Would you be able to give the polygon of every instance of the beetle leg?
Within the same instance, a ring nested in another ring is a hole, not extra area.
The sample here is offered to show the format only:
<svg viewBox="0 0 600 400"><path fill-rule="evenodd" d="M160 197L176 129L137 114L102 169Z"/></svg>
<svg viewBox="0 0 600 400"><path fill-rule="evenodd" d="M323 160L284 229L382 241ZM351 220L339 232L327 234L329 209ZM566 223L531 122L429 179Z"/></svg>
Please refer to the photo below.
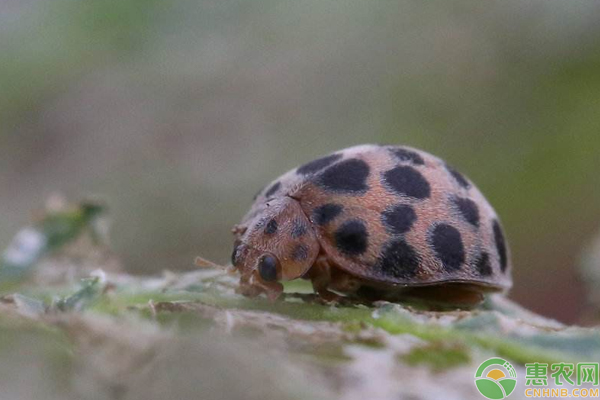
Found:
<svg viewBox="0 0 600 400"><path fill-rule="evenodd" d="M248 297L255 297L259 295L262 291L260 287L255 285L255 284L250 282L250 277L242 275L238 286L235 290L236 293L241 294Z"/></svg>
<svg viewBox="0 0 600 400"><path fill-rule="evenodd" d="M239 285L235 292L246 296L251 297L255 297L264 292L269 300L274 301L282 294L284 288L282 284L278 282L266 282L256 276L252 275L249 277L241 277Z"/></svg>
<svg viewBox="0 0 600 400"><path fill-rule="evenodd" d="M331 267L324 257L319 257L308 272L306 278L310 279L314 290L322 299L331 302L338 302L342 297L337 294L332 292L328 289L332 281Z"/></svg>
<svg viewBox="0 0 600 400"><path fill-rule="evenodd" d="M278 282L258 282L258 280L253 285L260 287L261 291L266 294L267 298L271 301L276 300L283 292L284 288L282 284Z"/></svg>

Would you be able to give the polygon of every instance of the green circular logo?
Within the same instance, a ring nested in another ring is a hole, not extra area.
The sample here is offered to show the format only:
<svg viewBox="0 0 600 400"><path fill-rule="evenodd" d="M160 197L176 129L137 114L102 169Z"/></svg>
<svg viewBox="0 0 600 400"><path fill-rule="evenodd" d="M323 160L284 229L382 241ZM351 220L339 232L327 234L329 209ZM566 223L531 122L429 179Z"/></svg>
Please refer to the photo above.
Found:
<svg viewBox="0 0 600 400"><path fill-rule="evenodd" d="M514 390L516 386L517 380L515 369L510 363L503 359L499 358L490 358L482 363L477 370L475 374L475 384L481 394L489 399L503 399L509 396Z"/></svg>

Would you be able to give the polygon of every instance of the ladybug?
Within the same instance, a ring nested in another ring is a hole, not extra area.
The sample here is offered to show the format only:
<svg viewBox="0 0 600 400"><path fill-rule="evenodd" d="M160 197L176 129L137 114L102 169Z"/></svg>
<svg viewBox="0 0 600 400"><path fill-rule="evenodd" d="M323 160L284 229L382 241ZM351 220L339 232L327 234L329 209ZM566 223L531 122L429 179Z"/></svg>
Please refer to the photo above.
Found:
<svg viewBox="0 0 600 400"><path fill-rule="evenodd" d="M512 285L510 253L499 219L490 204L470 180L439 158L420 150L404 146L374 145L367 144L344 149L307 163L286 173L271 183L257 194L249 211L233 229L235 240L231 262L241 276L238 292L248 296L263 294L274 300L284 291L281 282L301 278L310 280L316 293L326 301L340 300L340 294L376 300L415 298L431 302L477 304L487 292L507 291Z"/></svg>

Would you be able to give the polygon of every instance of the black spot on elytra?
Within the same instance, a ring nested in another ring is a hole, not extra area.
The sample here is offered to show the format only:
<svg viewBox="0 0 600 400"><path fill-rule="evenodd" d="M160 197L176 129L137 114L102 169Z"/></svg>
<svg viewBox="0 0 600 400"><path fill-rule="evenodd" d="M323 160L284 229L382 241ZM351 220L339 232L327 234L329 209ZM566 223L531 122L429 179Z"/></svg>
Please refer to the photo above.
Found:
<svg viewBox="0 0 600 400"><path fill-rule="evenodd" d="M281 187L281 183L279 181L277 182L276 182L266 191L265 196L267 198L269 198L273 196Z"/></svg>
<svg viewBox="0 0 600 400"><path fill-rule="evenodd" d="M413 151L402 148L391 148L390 150L396 157L399 161L406 162L410 162L416 165L424 165L424 161L422 157L417 153Z"/></svg>
<svg viewBox="0 0 600 400"><path fill-rule="evenodd" d="M278 224L276 220L275 219L271 219L267 224L265 228L264 233L270 235L276 233L278 228Z"/></svg>
<svg viewBox="0 0 600 400"><path fill-rule="evenodd" d="M367 250L368 244L368 233L365 225L363 221L356 219L344 222L335 232L335 242L338 249L343 253L350 256L357 256L362 254Z"/></svg>
<svg viewBox="0 0 600 400"><path fill-rule="evenodd" d="M459 269L465 260L465 255L464 248L460 232L452 226L447 224L438 224L433 230L431 239L433 248L437 256L440 260L447 271L453 271Z"/></svg>
<svg viewBox="0 0 600 400"><path fill-rule="evenodd" d="M359 159L349 159L340 162L330 167L321 173L317 181L318 184L327 190L338 192L353 193L366 191L368 188L366 181L370 171L368 164L364 161Z"/></svg>
<svg viewBox="0 0 600 400"><path fill-rule="evenodd" d="M296 239L305 235L307 231L307 228L304 222L299 220L296 220L293 225L291 232L291 237L295 239Z"/></svg>
<svg viewBox="0 0 600 400"><path fill-rule="evenodd" d="M391 234L402 234L410 230L417 217L416 213L410 205L399 204L382 212L381 219L383 224Z"/></svg>
<svg viewBox="0 0 600 400"><path fill-rule="evenodd" d="M475 267L478 273L482 276L490 276L492 273L492 269L490 259L488 253L484 252L477 258L477 259L475 263Z"/></svg>
<svg viewBox="0 0 600 400"><path fill-rule="evenodd" d="M307 175L312 174L321 170L337 161L342 158L342 154L332 154L312 161L301 166L297 168L297 173L303 175Z"/></svg>
<svg viewBox="0 0 600 400"><path fill-rule="evenodd" d="M445 166L448 171L458 183L460 186L466 189L470 188L470 184L468 180L459 172L449 165L447 163Z"/></svg>
<svg viewBox="0 0 600 400"><path fill-rule="evenodd" d="M325 225L333 220L341 213L343 209L342 205L331 203L329 203L316 208L313 211L313 220L316 224L321 225Z"/></svg>
<svg viewBox="0 0 600 400"><path fill-rule="evenodd" d="M387 171L383 175L384 184L393 192L402 195L413 197L419 199L429 198L431 190L428 182L421 173L412 167L408 166L399 166Z"/></svg>
<svg viewBox="0 0 600 400"><path fill-rule="evenodd" d="M479 228L479 211L477 206L475 202L470 199L457 197L453 200L457 208L460 212L464 219L471 224Z"/></svg>
<svg viewBox="0 0 600 400"><path fill-rule="evenodd" d="M385 244L376 264L375 269L379 275L390 276L399 279L410 279L417 273L420 261L416 252L403 238L394 238Z"/></svg>
<svg viewBox="0 0 600 400"><path fill-rule="evenodd" d="M507 251L505 239L502 229L498 221L494 219L493 224L493 231L497 250L499 255L500 260L501 272L505 272L507 265Z"/></svg>
<svg viewBox="0 0 600 400"><path fill-rule="evenodd" d="M305 244L300 244L296 246L292 252L291 256L293 260L298 261L303 261L307 259L308 255L308 248Z"/></svg>

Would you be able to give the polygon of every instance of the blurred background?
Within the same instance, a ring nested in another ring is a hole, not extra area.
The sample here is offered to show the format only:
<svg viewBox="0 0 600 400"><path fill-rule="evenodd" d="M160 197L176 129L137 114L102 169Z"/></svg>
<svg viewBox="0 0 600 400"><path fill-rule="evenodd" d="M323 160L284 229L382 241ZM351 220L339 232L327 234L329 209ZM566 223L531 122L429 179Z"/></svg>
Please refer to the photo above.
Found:
<svg viewBox="0 0 600 400"><path fill-rule="evenodd" d="M112 243L131 273L192 269L195 255L226 263L231 251L230 228L243 216L258 189L288 169L334 150L367 142L407 144L441 156L471 178L494 205L504 224L513 255L515 284L510 297L532 310L568 322L578 322L585 302L576 264L600 223L600 3L587 1L376 1L237 1L95 0L77 1L3 0L0 4L0 240L2 249L52 193L61 192L73 200L95 194L109 202L112 219Z"/></svg>

